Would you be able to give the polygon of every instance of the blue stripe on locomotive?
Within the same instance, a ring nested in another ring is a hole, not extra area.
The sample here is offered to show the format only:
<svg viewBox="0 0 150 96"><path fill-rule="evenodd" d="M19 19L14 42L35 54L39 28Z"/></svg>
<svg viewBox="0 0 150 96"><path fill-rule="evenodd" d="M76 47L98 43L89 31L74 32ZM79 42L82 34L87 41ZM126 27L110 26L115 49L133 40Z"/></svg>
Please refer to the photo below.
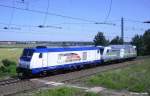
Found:
<svg viewBox="0 0 150 96"><path fill-rule="evenodd" d="M69 48L24 48L27 49L33 49L35 53L36 52L59 52L72 51L78 51L91 50L97 50L101 48L95 47L71 47Z"/></svg>
<svg viewBox="0 0 150 96"><path fill-rule="evenodd" d="M72 65L73 66L82 66L86 65L90 64L88 65L97 64L101 64L102 61L100 60L95 60L93 61L86 62L74 63L68 64L53 66L47 67L37 68L31 69L32 74L35 75L33 74L38 74L43 71L49 71L54 70L65 69L63 68L67 69L70 69Z"/></svg>

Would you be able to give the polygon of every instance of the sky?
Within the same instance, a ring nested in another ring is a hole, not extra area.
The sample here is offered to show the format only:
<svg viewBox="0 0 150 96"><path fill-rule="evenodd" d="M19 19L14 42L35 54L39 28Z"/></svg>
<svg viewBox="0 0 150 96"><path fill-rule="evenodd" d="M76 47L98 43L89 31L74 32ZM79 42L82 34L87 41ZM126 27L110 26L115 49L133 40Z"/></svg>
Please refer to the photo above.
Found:
<svg viewBox="0 0 150 96"><path fill-rule="evenodd" d="M150 0L112 0L112 6L111 4L111 0L0 0L0 41L93 41L94 36L99 32L103 32L106 38L110 40L116 36L121 36L121 18L124 17L124 32L125 36L124 37L125 41L130 41L132 37L138 34L143 34L146 30L150 28L150 24L140 23L147 20L150 20ZM81 20L77 19L73 19L62 17L62 15L71 17L76 18L86 19L86 21ZM36 27L40 25L49 26L55 26L53 27L46 27L42 28ZM105 22L109 24L95 24L95 22ZM44 13L35 12L27 10L34 10L39 11ZM49 13L54 13L54 14L46 14L46 12ZM11 9L10 6L16 7ZM5 26L9 29L4 29ZM21 9L28 9L26 10L19 10ZM60 14L56 16L55 14ZM111 12L110 9L111 7ZM110 10L110 14L109 13Z"/></svg>

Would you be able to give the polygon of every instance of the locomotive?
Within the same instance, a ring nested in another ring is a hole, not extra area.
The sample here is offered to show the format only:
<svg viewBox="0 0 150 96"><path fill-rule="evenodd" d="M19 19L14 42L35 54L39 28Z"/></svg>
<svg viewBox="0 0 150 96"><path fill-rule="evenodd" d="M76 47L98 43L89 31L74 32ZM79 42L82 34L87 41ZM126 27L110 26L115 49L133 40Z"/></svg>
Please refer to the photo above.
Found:
<svg viewBox="0 0 150 96"><path fill-rule="evenodd" d="M24 48L23 52L19 60L19 63L17 67L17 73L23 75L30 75L45 74L58 70L63 70L74 69L83 68L88 65L93 66L96 64L97 65L98 65L109 62L114 61L122 60L126 60L136 58L137 54L136 49L136 47L131 45L110 45L110 46L103 47L105 46L86 46L76 47L58 48L50 48L44 47L28 48Z"/></svg>

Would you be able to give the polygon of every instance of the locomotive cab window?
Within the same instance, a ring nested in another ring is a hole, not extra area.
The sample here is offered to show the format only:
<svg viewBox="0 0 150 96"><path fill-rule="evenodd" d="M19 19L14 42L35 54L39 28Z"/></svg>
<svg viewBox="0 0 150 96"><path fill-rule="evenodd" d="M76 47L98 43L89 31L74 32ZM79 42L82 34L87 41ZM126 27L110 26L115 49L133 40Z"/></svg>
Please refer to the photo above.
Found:
<svg viewBox="0 0 150 96"><path fill-rule="evenodd" d="M109 51L111 50L107 50L107 53L111 52Z"/></svg>
<svg viewBox="0 0 150 96"><path fill-rule="evenodd" d="M39 55L39 58L42 58L43 56L43 54L41 52Z"/></svg>
<svg viewBox="0 0 150 96"><path fill-rule="evenodd" d="M103 54L104 48L102 48L101 50L100 48L100 53Z"/></svg>
<svg viewBox="0 0 150 96"><path fill-rule="evenodd" d="M21 57L32 57L32 56L34 52L34 50L30 49L24 49Z"/></svg>

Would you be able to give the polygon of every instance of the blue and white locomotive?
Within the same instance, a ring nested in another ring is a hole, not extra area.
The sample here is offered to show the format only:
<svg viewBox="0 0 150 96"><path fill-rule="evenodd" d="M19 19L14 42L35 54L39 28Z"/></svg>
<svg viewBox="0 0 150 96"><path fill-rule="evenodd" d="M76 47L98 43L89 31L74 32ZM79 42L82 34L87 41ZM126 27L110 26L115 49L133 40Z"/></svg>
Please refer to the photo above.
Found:
<svg viewBox="0 0 150 96"><path fill-rule="evenodd" d="M136 57L137 56L136 52L136 48L135 46L127 45L112 45L105 47L101 46L93 47L77 47L59 48L48 48L44 47L30 48L25 48L23 51L22 55L19 60L19 65L18 63L17 71L19 74L28 75L33 74L31 75L40 74L44 74L48 72L52 72L56 70L68 69L77 68L81 68L87 65L90 65L101 64L104 62L119 60L131 59Z"/></svg>
<svg viewBox="0 0 150 96"><path fill-rule="evenodd" d="M102 63L101 62L101 47L72 47L68 48L25 48L21 57L20 56L19 64L17 70L18 73L22 73L23 75L32 74L39 74L44 73L50 71L48 72L55 70L68 69L75 68L84 67L84 65L97 63L98 64Z"/></svg>

